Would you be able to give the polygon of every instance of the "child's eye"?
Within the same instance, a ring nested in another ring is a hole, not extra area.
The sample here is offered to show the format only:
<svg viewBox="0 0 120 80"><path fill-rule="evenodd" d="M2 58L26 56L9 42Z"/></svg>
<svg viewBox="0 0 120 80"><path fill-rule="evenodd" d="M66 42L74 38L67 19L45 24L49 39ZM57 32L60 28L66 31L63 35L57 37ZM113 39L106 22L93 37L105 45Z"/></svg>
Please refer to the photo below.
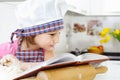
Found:
<svg viewBox="0 0 120 80"><path fill-rule="evenodd" d="M60 32L58 33L52 33L48 35L54 36L58 34L60 34Z"/></svg>
<svg viewBox="0 0 120 80"><path fill-rule="evenodd" d="M56 34L51 34L49 35L54 36Z"/></svg>

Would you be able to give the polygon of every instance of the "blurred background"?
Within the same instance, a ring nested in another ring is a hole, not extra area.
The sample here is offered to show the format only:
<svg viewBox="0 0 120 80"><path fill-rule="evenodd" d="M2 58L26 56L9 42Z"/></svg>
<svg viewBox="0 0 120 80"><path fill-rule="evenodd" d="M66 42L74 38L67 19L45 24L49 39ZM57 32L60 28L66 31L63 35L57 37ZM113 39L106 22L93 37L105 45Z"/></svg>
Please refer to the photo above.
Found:
<svg viewBox="0 0 120 80"><path fill-rule="evenodd" d="M93 23L93 26L97 24L100 27L95 30L99 29L98 30L98 31L102 29L100 28L102 25L102 28L107 27L114 28L115 26L113 26L113 20L115 23L116 21L118 25L120 24L120 8L119 10L120 4L119 6L120 1L118 0L66 0L66 1L68 5L68 11L64 17L64 23L65 28L64 29L61 33L60 38L60 42L57 44L55 49L56 53L63 53L72 51L76 50L76 48L80 50L81 51L86 51L87 48L91 46L96 46L101 45L99 42L100 39L98 34L97 33L91 34L93 33L89 33L89 32L91 28L87 25ZM10 40L11 33L18 28L16 20L14 11L15 11L17 5L21 3L26 0L0 0L0 38L0 43L3 43ZM107 52L117 52L119 53L120 51L119 46L120 48L120 43L116 41L112 40L105 44L101 44L104 46L104 51ZM80 29L76 26L80 26L81 27ZM119 26L116 27L120 28L120 26ZM118 17L117 19L114 17Z"/></svg>

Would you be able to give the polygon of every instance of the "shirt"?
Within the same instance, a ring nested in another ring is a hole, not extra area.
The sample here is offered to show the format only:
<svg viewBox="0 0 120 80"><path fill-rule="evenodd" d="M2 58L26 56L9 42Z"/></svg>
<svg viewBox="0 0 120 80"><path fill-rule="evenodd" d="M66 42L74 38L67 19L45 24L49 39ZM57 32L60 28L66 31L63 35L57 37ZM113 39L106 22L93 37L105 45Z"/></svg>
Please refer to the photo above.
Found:
<svg viewBox="0 0 120 80"><path fill-rule="evenodd" d="M0 59L4 56L8 54L15 55L16 52L18 47L18 40L16 40L12 43L8 42L0 44Z"/></svg>
<svg viewBox="0 0 120 80"><path fill-rule="evenodd" d="M19 60L26 62L39 62L44 61L44 50L42 48L35 50L20 50L20 45L18 44L18 40L17 40L12 43L8 42L6 43L0 44L0 58L1 58L6 55L9 54L16 56Z"/></svg>

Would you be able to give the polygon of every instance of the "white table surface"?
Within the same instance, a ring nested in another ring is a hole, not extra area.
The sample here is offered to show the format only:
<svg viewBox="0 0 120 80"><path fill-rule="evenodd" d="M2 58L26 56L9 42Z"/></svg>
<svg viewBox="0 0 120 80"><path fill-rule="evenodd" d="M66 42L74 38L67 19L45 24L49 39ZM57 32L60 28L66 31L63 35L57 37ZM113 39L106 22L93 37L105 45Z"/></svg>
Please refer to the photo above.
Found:
<svg viewBox="0 0 120 80"><path fill-rule="evenodd" d="M104 62L101 64L104 65L108 67L108 71L106 73L102 74L97 74L94 80L120 80L120 61L110 61L112 60Z"/></svg>

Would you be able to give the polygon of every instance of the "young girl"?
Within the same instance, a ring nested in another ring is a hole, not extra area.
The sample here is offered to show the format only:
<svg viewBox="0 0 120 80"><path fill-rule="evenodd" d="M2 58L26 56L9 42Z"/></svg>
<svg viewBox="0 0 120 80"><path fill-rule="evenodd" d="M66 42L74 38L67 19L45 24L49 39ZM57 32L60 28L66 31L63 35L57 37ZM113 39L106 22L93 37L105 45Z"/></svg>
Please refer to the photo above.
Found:
<svg viewBox="0 0 120 80"><path fill-rule="evenodd" d="M15 59L14 55L16 58L22 62L21 64L21 68L24 69L31 67L34 65L40 64L39 63L39 62L47 60L51 58L55 55L54 52L54 48L55 44L59 41L60 30L63 29L63 21L62 17L65 13L67 9L65 10L66 5L64 1L65 0L28 0L26 1L20 5L19 5L17 10L16 13L18 21L20 27L24 27L23 28L19 29L12 33L11 39L11 43L5 43L0 45L0 58L2 58L0 62L1 62L1 64L9 66L7 63L15 63L19 62ZM13 37L15 33L17 37L17 40L13 41ZM10 55L7 55L8 54ZM14 56L11 56L12 55Z"/></svg>

